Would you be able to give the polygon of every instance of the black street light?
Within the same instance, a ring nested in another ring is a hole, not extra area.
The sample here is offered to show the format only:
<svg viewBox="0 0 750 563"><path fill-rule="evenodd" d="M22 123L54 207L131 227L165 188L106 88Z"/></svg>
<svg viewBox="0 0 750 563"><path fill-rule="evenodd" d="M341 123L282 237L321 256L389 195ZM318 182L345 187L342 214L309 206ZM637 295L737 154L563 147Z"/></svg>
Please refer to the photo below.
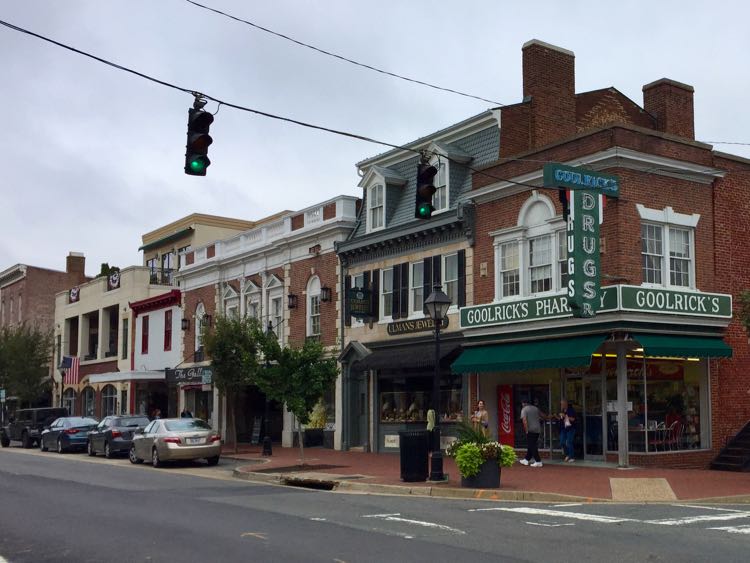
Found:
<svg viewBox="0 0 750 563"><path fill-rule="evenodd" d="M272 442L269 430L270 408L270 402L267 395L265 397L265 411L264 418L265 422L264 427L265 433L262 444L262 456L272 456ZM269 319L266 332L269 337L274 335L272 322ZM270 366L270 362L267 356L265 360L267 369Z"/></svg>
<svg viewBox="0 0 750 563"><path fill-rule="evenodd" d="M433 444L431 456L431 469L429 479L433 481L441 481L445 479L443 471L443 460L441 451L439 422L440 418L440 333L444 319L451 304L451 300L441 289L441 285L435 285L433 291L424 302L424 306L429 316L433 320L435 332L435 366L433 386L432 401L435 417L435 425L433 431Z"/></svg>

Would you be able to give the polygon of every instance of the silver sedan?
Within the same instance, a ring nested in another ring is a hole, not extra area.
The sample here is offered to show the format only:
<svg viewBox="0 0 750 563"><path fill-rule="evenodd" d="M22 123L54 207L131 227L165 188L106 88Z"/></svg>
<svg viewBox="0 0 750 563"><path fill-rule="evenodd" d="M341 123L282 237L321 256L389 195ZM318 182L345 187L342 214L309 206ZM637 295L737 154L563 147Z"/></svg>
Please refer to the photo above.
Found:
<svg viewBox="0 0 750 563"><path fill-rule="evenodd" d="M158 419L151 422L140 432L136 431L129 453L131 463L141 463L145 460L150 460L154 467L161 467L165 461L184 460L191 460L205 458L211 466L218 464L221 450L220 436L203 420L191 418L177 418L173 419Z"/></svg>

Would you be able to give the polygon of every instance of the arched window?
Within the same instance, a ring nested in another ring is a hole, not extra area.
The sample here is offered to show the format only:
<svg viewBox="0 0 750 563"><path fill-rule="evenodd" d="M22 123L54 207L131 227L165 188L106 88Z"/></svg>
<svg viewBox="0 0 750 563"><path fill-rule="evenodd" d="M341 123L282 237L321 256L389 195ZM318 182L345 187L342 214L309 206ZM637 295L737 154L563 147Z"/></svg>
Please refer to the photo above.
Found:
<svg viewBox="0 0 750 563"><path fill-rule="evenodd" d="M91 387L87 387L82 391L83 410L82 415L92 417L95 415L95 390Z"/></svg>
<svg viewBox="0 0 750 563"><path fill-rule="evenodd" d="M556 215L554 204L550 198L534 190L521 208L516 227L495 232L496 296L497 300L522 296L529 296L562 291L567 283L567 275L565 223L562 217Z"/></svg>
<svg viewBox="0 0 750 563"><path fill-rule="evenodd" d="M206 314L205 309L203 303L199 303L196 308L195 315L195 320L194 324L195 328L195 352L201 350L202 346L202 332L204 319Z"/></svg>
<svg viewBox="0 0 750 563"><path fill-rule="evenodd" d="M69 416L75 416L75 406L76 394L74 388L69 388L64 391L63 396L63 407L67 409Z"/></svg>
<svg viewBox="0 0 750 563"><path fill-rule="evenodd" d="M102 390L101 398L102 402L102 409L101 416L103 417L117 414L117 389L112 385L107 385Z"/></svg>
<svg viewBox="0 0 750 563"><path fill-rule="evenodd" d="M320 304L321 283L318 277L314 276L308 281L307 288L307 337L319 338L321 333Z"/></svg>

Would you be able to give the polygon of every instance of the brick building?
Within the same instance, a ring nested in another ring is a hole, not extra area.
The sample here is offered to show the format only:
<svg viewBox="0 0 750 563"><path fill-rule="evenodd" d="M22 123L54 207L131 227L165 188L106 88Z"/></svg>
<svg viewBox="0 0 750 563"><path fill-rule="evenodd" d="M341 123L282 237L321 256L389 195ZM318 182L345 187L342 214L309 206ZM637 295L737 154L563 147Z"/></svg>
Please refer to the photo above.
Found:
<svg viewBox="0 0 750 563"><path fill-rule="evenodd" d="M270 327L284 345L300 345L308 338L319 339L323 345L338 351L341 317L339 269L333 244L345 239L354 227L359 201L354 197L340 196L299 211L278 214L235 236L197 247L185 255L185 264L175 276L183 291L182 307L184 322L181 368L169 374L180 382L180 406L211 402L216 426L226 435L226 399L219 396L218 390L197 372L210 373L210 358L204 357L199 329L218 315L250 316L258 319L264 327ZM271 404L265 429L266 398L256 387L249 386L236 398L235 411L239 440L249 442L267 435L286 446L292 446L295 420L281 405ZM335 389L325 398L329 431L335 427Z"/></svg>
<svg viewBox="0 0 750 563"><path fill-rule="evenodd" d="M520 401L528 398L548 412L557 413L560 399L568 399L577 411L575 457L639 465L706 466L750 418L749 339L736 316L739 294L750 286L750 228L750 160L720 152L694 138L693 87L665 78L644 86L642 107L612 87L576 94L573 52L534 40L523 45L523 102L501 108L499 152L496 161L474 172L472 190L464 198L475 207L476 233L471 270L474 300L459 312L465 347L452 370L467 375L473 395L487 401L496 436L521 448L526 444L519 420ZM543 187L543 164L559 163L618 176L619 198L604 197L598 238L601 289L596 316L576 319L568 299L569 260L565 221L559 190ZM557 424L544 425L542 448L558 452Z"/></svg>

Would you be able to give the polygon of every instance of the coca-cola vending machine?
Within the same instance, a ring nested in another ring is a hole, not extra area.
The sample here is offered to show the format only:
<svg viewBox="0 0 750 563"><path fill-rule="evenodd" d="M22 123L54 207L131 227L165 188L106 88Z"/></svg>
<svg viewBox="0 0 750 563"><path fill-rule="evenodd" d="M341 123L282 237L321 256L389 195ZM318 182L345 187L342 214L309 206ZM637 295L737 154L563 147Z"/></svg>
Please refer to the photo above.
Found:
<svg viewBox="0 0 750 563"><path fill-rule="evenodd" d="M498 409L498 439L501 444L515 447L514 432L513 407L513 389L511 385L500 385L497 387Z"/></svg>

